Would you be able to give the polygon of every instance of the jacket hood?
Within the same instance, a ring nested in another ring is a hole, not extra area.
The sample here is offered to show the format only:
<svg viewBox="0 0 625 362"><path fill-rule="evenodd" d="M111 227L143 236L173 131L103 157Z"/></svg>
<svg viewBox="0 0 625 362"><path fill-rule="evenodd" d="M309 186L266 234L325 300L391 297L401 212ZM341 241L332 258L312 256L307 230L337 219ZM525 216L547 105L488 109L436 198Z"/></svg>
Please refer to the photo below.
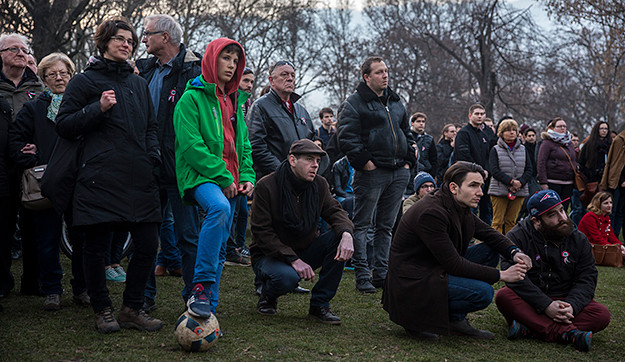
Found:
<svg viewBox="0 0 625 362"><path fill-rule="evenodd" d="M219 38L210 42L207 46L201 64L202 76L207 83L219 84L216 70L217 66L218 56L225 47L231 44L237 45L241 50L241 55L236 68L235 73L230 81L225 86L224 92L227 96L233 93L237 90L245 68L245 55L242 46L237 42L231 39L225 38Z"/></svg>

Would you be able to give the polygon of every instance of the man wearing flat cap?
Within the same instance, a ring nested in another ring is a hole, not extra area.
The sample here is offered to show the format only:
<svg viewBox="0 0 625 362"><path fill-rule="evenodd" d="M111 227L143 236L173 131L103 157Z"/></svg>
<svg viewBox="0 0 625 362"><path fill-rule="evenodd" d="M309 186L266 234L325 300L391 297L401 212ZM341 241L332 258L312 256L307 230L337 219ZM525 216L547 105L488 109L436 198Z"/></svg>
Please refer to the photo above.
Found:
<svg viewBox="0 0 625 362"><path fill-rule="evenodd" d="M320 268L317 282L312 289L309 312L309 316L326 324L340 324L342 320L330 311L329 302L335 295L341 279L345 261L349 260L353 253L353 225L348 216L331 194L327 181L317 173L321 159L326 153L308 138L293 142L290 148L288 157L277 169L257 182L253 204L251 221L252 241L250 248L253 268L257 278L263 284L257 307L258 312L265 315L277 314L277 298L287 293L297 286L301 279L315 281L315 269ZM317 224L320 217L330 225L330 231L319 235Z"/></svg>

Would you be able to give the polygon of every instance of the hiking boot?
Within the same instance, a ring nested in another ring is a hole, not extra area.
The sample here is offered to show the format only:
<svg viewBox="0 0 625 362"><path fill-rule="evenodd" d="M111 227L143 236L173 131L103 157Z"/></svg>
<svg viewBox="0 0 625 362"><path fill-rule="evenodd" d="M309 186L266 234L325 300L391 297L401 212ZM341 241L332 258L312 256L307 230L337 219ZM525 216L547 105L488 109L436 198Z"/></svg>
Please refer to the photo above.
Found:
<svg viewBox="0 0 625 362"><path fill-rule="evenodd" d="M562 341L567 344L571 344L576 350L584 352L588 352L591 347L592 335L592 331L581 331L575 329L562 334Z"/></svg>
<svg viewBox="0 0 625 362"><path fill-rule="evenodd" d="M244 266L249 266L251 265L250 258L244 256L239 252L235 250L235 252L227 255L226 257L226 261L224 263L225 265Z"/></svg>
<svg viewBox="0 0 625 362"><path fill-rule="evenodd" d="M165 276L167 271L165 267L161 265L156 265L154 272L155 276Z"/></svg>
<svg viewBox="0 0 625 362"><path fill-rule="evenodd" d="M100 311L95 314L96 320L95 327L98 332L106 334L120 331L120 327L117 321L114 316L112 307L107 307Z"/></svg>
<svg viewBox="0 0 625 362"><path fill-rule="evenodd" d="M323 306L319 307L309 306L309 317L317 320L324 324L341 325L341 319L337 316L332 313L329 307Z"/></svg>
<svg viewBox="0 0 625 362"><path fill-rule="evenodd" d="M275 299L272 300L264 295L262 293L257 304L257 309L258 313L265 315L275 315L277 312L277 300Z"/></svg>
<svg viewBox="0 0 625 362"><path fill-rule="evenodd" d="M406 329L405 330L409 337L416 339L422 340L433 341L438 341L440 337L436 334L428 332L417 331Z"/></svg>
<svg viewBox="0 0 625 362"><path fill-rule="evenodd" d="M60 295L58 294L49 294L48 296L47 294L43 304L43 309L46 311L56 311L60 310Z"/></svg>
<svg viewBox="0 0 625 362"><path fill-rule="evenodd" d="M156 309L156 305L154 300L146 297L144 297L144 301L143 305L141 309L146 313L148 314Z"/></svg>
<svg viewBox="0 0 625 362"><path fill-rule="evenodd" d="M450 327L451 334L456 335L467 336L479 339L494 339L494 334L488 331L481 330L477 329L470 325L466 319L458 321L450 321L449 325Z"/></svg>
<svg viewBox="0 0 625 362"><path fill-rule="evenodd" d="M374 287L369 280L366 279L356 280L356 289L361 292L364 293L376 293L377 289L376 291L375 285Z"/></svg>
<svg viewBox="0 0 625 362"><path fill-rule="evenodd" d="M110 267L110 268L105 269L105 274L106 280L116 282L125 282L126 278L125 276L120 276L114 268Z"/></svg>
<svg viewBox="0 0 625 362"><path fill-rule="evenodd" d="M142 331L156 331L161 329L163 325L161 321L157 319L150 317L141 309L136 310L126 306L123 304L118 315L119 326L122 328L127 329L133 328Z"/></svg>
<svg viewBox="0 0 625 362"><path fill-rule="evenodd" d="M193 316L208 319L211 314L210 302L211 292L208 287L206 289L202 283L199 283L194 286L191 296L188 301L187 305L189 313Z"/></svg>
<svg viewBox="0 0 625 362"><path fill-rule="evenodd" d="M529 328L522 324L514 320L513 320L511 326L510 324L509 332L507 338L510 340L514 340L524 338L528 338L532 340L533 336Z"/></svg>
<svg viewBox="0 0 625 362"><path fill-rule="evenodd" d="M86 307L90 305L90 297L89 297L87 292L85 291L77 295L73 295L72 300L75 304Z"/></svg>

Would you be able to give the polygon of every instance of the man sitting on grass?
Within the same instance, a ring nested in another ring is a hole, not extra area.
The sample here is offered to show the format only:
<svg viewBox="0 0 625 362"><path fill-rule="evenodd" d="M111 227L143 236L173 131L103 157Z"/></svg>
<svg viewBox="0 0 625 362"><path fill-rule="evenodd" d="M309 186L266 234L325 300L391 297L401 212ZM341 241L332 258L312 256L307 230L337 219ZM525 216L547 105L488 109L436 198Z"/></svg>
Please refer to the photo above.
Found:
<svg viewBox="0 0 625 362"><path fill-rule="evenodd" d="M534 260L534 266L528 271L526 279L508 284L497 292L495 299L498 308L510 325L508 339L513 340L519 338L536 338L544 341L571 344L579 351L589 351L593 332L601 331L609 324L610 314L607 308L593 300L598 274L590 245L585 235L576 229L563 206L559 195L554 190L544 190L535 194L529 199L527 207L530 217L523 219L507 235ZM502 261L502 269L511 266L507 261Z"/></svg>
<svg viewBox="0 0 625 362"><path fill-rule="evenodd" d="M251 225L252 241L250 248L253 269L257 278L262 284L262 290L257 307L258 312L265 315L274 315L277 311L277 298L293 290L301 279L314 281L315 275L314 270L320 267L319 279L312 290L308 315L326 324L340 324L342 320L330 311L329 302L335 295L341 279L345 261L350 259L353 253L353 225L348 216L331 194L327 181L317 173L321 159L326 153L308 138L293 142L287 160L281 163L276 171L264 177L257 183L252 207ZM331 230L318 236L317 223L320 217L330 224Z"/></svg>

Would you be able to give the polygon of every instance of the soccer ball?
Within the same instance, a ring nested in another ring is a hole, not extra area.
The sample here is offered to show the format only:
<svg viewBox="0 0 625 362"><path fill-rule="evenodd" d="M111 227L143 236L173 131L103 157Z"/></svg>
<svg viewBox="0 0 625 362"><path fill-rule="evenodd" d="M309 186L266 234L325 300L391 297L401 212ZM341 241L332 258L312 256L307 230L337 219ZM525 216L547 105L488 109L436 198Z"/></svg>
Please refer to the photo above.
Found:
<svg viewBox="0 0 625 362"><path fill-rule="evenodd" d="M208 319L194 317L185 311L178 319L175 325L174 332L177 341L183 349L194 352L205 351L213 346L221 335L218 320L212 313Z"/></svg>

